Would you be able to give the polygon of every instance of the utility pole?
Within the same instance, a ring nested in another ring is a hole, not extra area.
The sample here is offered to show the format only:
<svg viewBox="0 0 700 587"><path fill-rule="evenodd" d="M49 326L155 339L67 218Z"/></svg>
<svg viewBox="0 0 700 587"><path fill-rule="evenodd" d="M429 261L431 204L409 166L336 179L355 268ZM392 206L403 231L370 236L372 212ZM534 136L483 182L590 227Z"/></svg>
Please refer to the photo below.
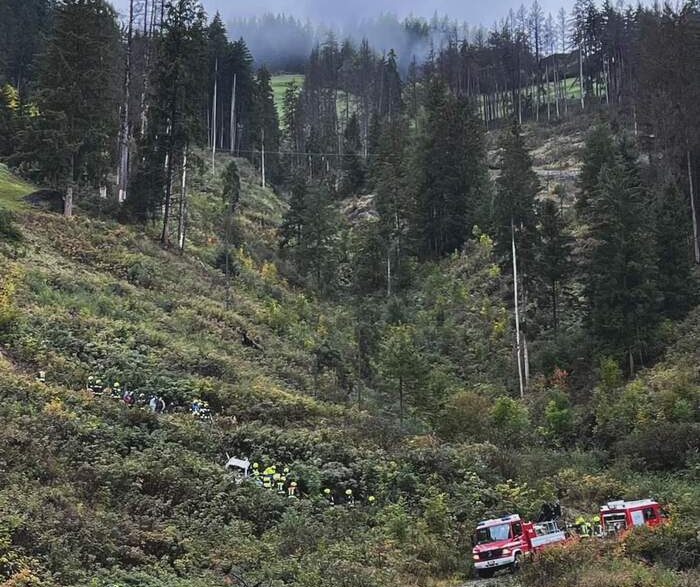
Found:
<svg viewBox="0 0 700 587"><path fill-rule="evenodd" d="M178 240L178 246L180 251L183 252L185 246L186 226L187 204L187 169L188 159L187 150L186 148L183 158L181 180L179 211Z"/></svg>
<svg viewBox="0 0 700 587"><path fill-rule="evenodd" d="M698 219L695 199L691 150L689 147L687 150L687 166L689 186L690 198L692 215L693 227L694 251L695 260L696 264L700 264L700 237L698 229Z"/></svg>
<svg viewBox="0 0 700 587"><path fill-rule="evenodd" d="M233 78L232 94L231 103L230 126L230 152L232 156L235 150L236 138L236 102L237 80L237 75L235 72Z"/></svg>
<svg viewBox="0 0 700 587"><path fill-rule="evenodd" d="M127 195L129 164L130 116L129 106L130 102L131 76L131 61L134 13L134 0L130 0L129 7L129 16L127 36L127 44L125 58L125 75L124 79L122 115L120 131L118 177L118 201L121 205L126 199Z"/></svg>
<svg viewBox="0 0 700 587"><path fill-rule="evenodd" d="M579 44L579 71L580 75L579 79L580 85L580 97L581 107L583 111L585 108L584 92L583 71L583 59L582 44Z"/></svg>
<svg viewBox="0 0 700 587"><path fill-rule="evenodd" d="M519 384L520 398L524 399L524 390L523 369L521 357L521 342L520 323L519 306L518 283L517 263L514 222L511 218L512 261L513 265L514 295L515 321L516 323L516 349L518 366Z"/></svg>
<svg viewBox="0 0 700 587"><path fill-rule="evenodd" d="M263 127L261 130L262 139L261 148L261 167L262 183L262 187L266 187L266 180L265 157L265 131Z"/></svg>
<svg viewBox="0 0 700 587"><path fill-rule="evenodd" d="M212 111L212 175L215 175L215 158L216 152L217 130L217 101L218 79L218 56L215 62L215 72L214 87Z"/></svg>

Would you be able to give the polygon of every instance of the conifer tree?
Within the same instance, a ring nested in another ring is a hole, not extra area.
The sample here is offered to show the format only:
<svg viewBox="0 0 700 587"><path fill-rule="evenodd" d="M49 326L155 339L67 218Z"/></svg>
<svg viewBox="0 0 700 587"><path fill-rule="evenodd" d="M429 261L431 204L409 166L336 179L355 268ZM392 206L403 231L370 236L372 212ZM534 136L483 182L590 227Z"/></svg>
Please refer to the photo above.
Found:
<svg viewBox="0 0 700 587"><path fill-rule="evenodd" d="M630 372L634 372L636 363L643 362L657 322L657 269L654 239L648 237L653 234L650 215L650 201L642 185L635 155L624 142L616 151L614 158L603 166L599 175L598 184L589 202L589 232L584 265L588 323L592 333L602 349L627 358Z"/></svg>
<svg viewBox="0 0 700 587"><path fill-rule="evenodd" d="M342 175L341 190L341 195L348 196L358 194L365 182L365 167L361 153L362 149L359 121L357 116L354 112L350 117L346 128L344 132L343 141Z"/></svg>
<svg viewBox="0 0 700 587"><path fill-rule="evenodd" d="M567 233L567 227L560 208L551 200L547 200L540 206L539 215L539 246L537 262L538 276L543 283L546 294L543 298L543 304L549 307L551 314L551 327L556 334L560 320L559 304L564 284L571 271L570 249L571 245L571 238Z"/></svg>
<svg viewBox="0 0 700 587"><path fill-rule="evenodd" d="M227 113L226 126L229 130L229 148L232 152L253 160L253 143L259 135L259 129L255 119L255 107L256 83L253 68L253 58L244 40L242 38L229 45L227 62L222 75L223 81L228 80L231 84L230 89L223 86L222 91L226 98L229 107L225 109ZM235 95L233 86L235 76Z"/></svg>
<svg viewBox="0 0 700 587"><path fill-rule="evenodd" d="M62 0L55 6L53 31L40 64L40 84L38 134L30 136L25 145L24 157L35 160L44 175L54 186L67 188L66 206L68 215L73 188L87 178L87 184L94 186L103 182L110 168L110 158L118 126L119 74L119 31L114 10L104 0Z"/></svg>
<svg viewBox="0 0 700 587"><path fill-rule="evenodd" d="M578 178L578 185L580 194L576 202L576 210L580 219L585 223L589 199L597 188L600 172L604 165L613 160L615 155L614 140L607 124L598 124L588 136L584 147L582 168Z"/></svg>
<svg viewBox="0 0 700 587"><path fill-rule="evenodd" d="M278 115L274 100L274 96L271 84L271 73L263 66L256 74L255 110L254 120L259 128L255 143L260 151L261 159L254 163L263 167L263 149L265 153L264 160L266 178L270 178L272 184L276 184L280 179L281 168L279 155L280 147L280 135Z"/></svg>
<svg viewBox="0 0 700 587"><path fill-rule="evenodd" d="M533 264L537 239L536 224L536 196L540 188L539 180L532 168L532 159L526 148L520 125L514 117L509 129L502 134L500 141L500 161L501 173L497 180L497 192L493 209L494 232L496 236L496 250L510 262L511 240L512 226L515 230L519 261L526 283Z"/></svg>
<svg viewBox="0 0 700 587"><path fill-rule="evenodd" d="M333 204L329 189L324 185L310 185L298 174L293 183L290 205L280 229L280 247L284 253L289 255L301 277L310 281L317 290L327 293L333 290L336 280L336 270L339 262L337 236L341 223L341 219Z"/></svg>
<svg viewBox="0 0 700 587"><path fill-rule="evenodd" d="M672 184L666 187L658 197L655 206L654 223L657 257L658 255L658 285L662 303L661 309L665 316L674 319L681 319L697 300L697 284L693 272L692 253L688 244L688 235L691 231L687 210L689 206L678 187Z"/></svg>
<svg viewBox="0 0 700 587"><path fill-rule="evenodd" d="M374 168L375 204L379 217L378 231L386 249L385 254L386 273L388 282L387 294L391 295L394 282L403 282L404 259L410 252L408 238L411 216L414 210L413 194L409 187L407 179L408 147L408 123L398 116L385 124L380 139Z"/></svg>
<svg viewBox="0 0 700 587"><path fill-rule="evenodd" d="M423 133L419 141L416 166L417 178L417 210L416 235L421 243L421 251L428 256L440 256L455 251L462 246L477 220L476 215L485 183L485 154L482 128L470 104L459 100L447 92L444 82L437 76L430 81L426 103L426 117Z"/></svg>
<svg viewBox="0 0 700 587"><path fill-rule="evenodd" d="M172 209L174 180L178 167L185 165L185 155L191 144L202 141L205 132L201 114L204 109L207 70L206 66L207 52L205 15L201 6L196 0L179 0L167 4L161 35L158 40L157 61L154 66L150 85L153 89L149 107L150 116L147 136L142 147L142 160L131 191L127 200L128 206L137 218L155 218L162 212L161 242L166 247L170 241L170 222Z"/></svg>

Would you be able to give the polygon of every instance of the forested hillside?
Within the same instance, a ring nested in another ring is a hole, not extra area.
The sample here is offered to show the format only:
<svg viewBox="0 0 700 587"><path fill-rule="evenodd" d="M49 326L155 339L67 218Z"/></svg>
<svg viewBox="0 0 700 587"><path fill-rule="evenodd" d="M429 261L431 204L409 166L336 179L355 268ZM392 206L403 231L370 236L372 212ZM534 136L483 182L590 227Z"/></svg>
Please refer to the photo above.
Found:
<svg viewBox="0 0 700 587"><path fill-rule="evenodd" d="M694 1L676 9L603 7L581 0L570 15L546 18L538 4L512 13L489 31L411 19L402 24L417 39L440 38L426 54L407 56L331 35L316 44L286 88L261 61L257 70L245 39L229 36L220 15L208 15L196 0L133 1L121 20L104 0L0 0L0 573L3 587L64 585L369 587L461 585L473 575L472 536L478 521L513 513L536 520L544 504L557 503L574 539L529 559L512 581L524 587L692 586L700 582L700 313L697 172L700 159L700 10ZM669 514L668 524L603 539L579 538L582 526L609 500L656 498ZM224 467L231 456L257 464L248 481Z"/></svg>

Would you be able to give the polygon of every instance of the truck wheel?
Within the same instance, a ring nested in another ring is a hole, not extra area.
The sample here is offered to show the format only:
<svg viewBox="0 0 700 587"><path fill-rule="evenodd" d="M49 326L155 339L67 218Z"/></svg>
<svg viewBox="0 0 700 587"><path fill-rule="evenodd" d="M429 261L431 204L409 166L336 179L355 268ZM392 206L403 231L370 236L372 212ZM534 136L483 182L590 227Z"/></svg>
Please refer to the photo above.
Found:
<svg viewBox="0 0 700 587"><path fill-rule="evenodd" d="M477 575L479 578L486 579L492 578L494 576L495 570L493 569L478 569L477 571Z"/></svg>
<svg viewBox="0 0 700 587"><path fill-rule="evenodd" d="M522 556L521 553L516 553L515 556L514 561L511 565L511 569L512 573L515 573L519 571L521 567L521 560Z"/></svg>

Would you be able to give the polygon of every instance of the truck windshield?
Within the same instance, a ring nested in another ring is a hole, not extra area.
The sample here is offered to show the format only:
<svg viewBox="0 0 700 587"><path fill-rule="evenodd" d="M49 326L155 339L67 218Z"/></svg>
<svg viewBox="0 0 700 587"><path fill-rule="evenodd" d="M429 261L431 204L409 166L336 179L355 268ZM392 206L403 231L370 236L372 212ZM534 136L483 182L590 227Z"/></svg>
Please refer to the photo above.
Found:
<svg viewBox="0 0 700 587"><path fill-rule="evenodd" d="M492 542L505 540L510 537L510 524L501 524L499 525L478 529L476 533L476 544L483 544Z"/></svg>

